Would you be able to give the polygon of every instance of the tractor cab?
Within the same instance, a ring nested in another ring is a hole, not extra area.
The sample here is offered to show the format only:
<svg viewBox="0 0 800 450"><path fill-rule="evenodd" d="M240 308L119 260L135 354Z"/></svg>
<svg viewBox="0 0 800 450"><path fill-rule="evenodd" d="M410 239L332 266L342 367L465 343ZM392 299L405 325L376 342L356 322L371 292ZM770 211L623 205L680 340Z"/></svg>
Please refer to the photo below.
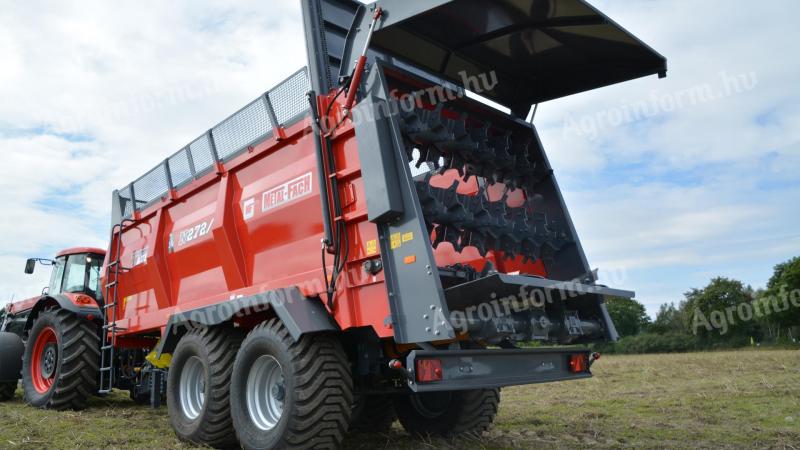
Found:
<svg viewBox="0 0 800 450"><path fill-rule="evenodd" d="M29 274L33 273L37 262L43 265L49 265L53 267L49 285L46 289L46 294L53 295L65 293L76 293L85 294L95 299L99 299L101 295L100 284L101 270L105 256L105 250L94 248L74 248L59 252L54 260L30 258L26 264L25 273Z"/></svg>

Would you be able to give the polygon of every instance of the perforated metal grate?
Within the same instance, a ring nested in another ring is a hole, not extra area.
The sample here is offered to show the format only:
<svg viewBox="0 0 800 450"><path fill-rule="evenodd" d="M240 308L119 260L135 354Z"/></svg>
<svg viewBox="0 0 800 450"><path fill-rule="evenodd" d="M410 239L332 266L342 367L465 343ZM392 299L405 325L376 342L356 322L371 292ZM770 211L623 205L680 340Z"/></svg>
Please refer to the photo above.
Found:
<svg viewBox="0 0 800 450"><path fill-rule="evenodd" d="M158 166L133 183L134 195L137 205L138 206L149 203L162 197L167 194L168 188L165 167L163 164Z"/></svg>
<svg viewBox="0 0 800 450"><path fill-rule="evenodd" d="M166 170L169 170L173 187L180 187L205 174L213 168L218 157L223 163L249 146L261 142L272 134L274 127L267 109L266 97L272 105L277 121L283 126L289 126L308 112L308 102L305 94L310 90L310 83L305 68L291 76L272 90L251 103L216 126L212 129L213 145L207 132L180 151L167 159L167 164L161 164L133 183L136 207L132 204L130 188L126 187L120 190L120 206L124 217L130 217L134 209L139 209L164 196L168 193L169 184Z"/></svg>
<svg viewBox="0 0 800 450"><path fill-rule="evenodd" d="M265 138L272 130L265 104L263 98L259 98L214 128L212 132L218 155L221 160L225 160L244 148Z"/></svg>
<svg viewBox="0 0 800 450"><path fill-rule="evenodd" d="M184 149L169 158L168 163L173 185L173 187L177 188L190 181L194 178L191 168L188 152L188 149Z"/></svg>
<svg viewBox="0 0 800 450"><path fill-rule="evenodd" d="M194 164L196 176L204 174L207 171L212 167L215 161L208 135L203 135L190 144L189 147L190 155Z"/></svg>
<svg viewBox="0 0 800 450"><path fill-rule="evenodd" d="M304 69L296 73L279 85L269 93L269 97L278 121L281 126L284 126L292 120L305 113L309 108L308 101L306 95L311 89L307 71Z"/></svg>
<svg viewBox="0 0 800 450"><path fill-rule="evenodd" d="M120 201L120 209L122 212L123 217L127 217L131 215L133 211L129 187L125 187L119 191Z"/></svg>

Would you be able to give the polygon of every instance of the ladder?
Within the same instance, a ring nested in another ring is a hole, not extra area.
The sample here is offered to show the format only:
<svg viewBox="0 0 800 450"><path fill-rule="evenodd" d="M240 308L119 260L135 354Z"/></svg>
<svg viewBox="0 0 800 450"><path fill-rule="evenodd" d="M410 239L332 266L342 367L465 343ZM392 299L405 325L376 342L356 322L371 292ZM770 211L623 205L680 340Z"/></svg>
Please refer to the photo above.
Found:
<svg viewBox="0 0 800 450"><path fill-rule="evenodd" d="M116 333L119 329L116 324L119 286L119 275L129 270L121 265L122 232L126 222L133 222L127 218L112 227L111 240L109 248L108 263L106 267L103 312L103 317L100 374L98 394L107 394L111 392L114 384L114 360L115 354L114 349Z"/></svg>

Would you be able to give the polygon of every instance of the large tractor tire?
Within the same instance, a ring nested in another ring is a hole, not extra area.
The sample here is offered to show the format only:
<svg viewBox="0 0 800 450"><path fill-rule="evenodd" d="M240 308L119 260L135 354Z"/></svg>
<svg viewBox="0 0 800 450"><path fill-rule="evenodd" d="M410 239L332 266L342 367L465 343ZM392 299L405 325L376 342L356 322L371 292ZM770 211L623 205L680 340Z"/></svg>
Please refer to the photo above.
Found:
<svg viewBox="0 0 800 450"><path fill-rule="evenodd" d="M88 400L96 393L100 359L100 338L97 325L64 310L56 309L42 312L38 317L30 330L26 346L23 367L23 384L25 400L30 406L58 410L80 410L85 408Z"/></svg>
<svg viewBox="0 0 800 450"><path fill-rule="evenodd" d="M480 390L432 392L428 393L396 395L394 399L394 404L399 420L405 429L411 434L419 436L437 435L447 437L452 437L460 435L480 435L490 427L497 413L500 398L498 389L482 389Z"/></svg>
<svg viewBox="0 0 800 450"><path fill-rule="evenodd" d="M384 433L390 430L393 423L398 419L394 408L392 396L388 395L363 395L355 397L350 428L350 432L365 433Z"/></svg>
<svg viewBox="0 0 800 450"><path fill-rule="evenodd" d="M24 344L18 335L6 332L0 332L0 401L6 401L10 400L14 397L20 376L22 367L22 362L25 348Z"/></svg>
<svg viewBox="0 0 800 450"><path fill-rule="evenodd" d="M236 444L235 436L231 429L229 394L229 387L234 358L242 339L242 333L232 328L218 327L191 331L181 338L173 354L168 375L167 394L168 412L172 426L178 438L182 441L219 448L228 448Z"/></svg>
<svg viewBox="0 0 800 450"><path fill-rule="evenodd" d="M0 401L7 401L13 399L17 388L17 382L13 383L0 383Z"/></svg>
<svg viewBox="0 0 800 450"><path fill-rule="evenodd" d="M258 326L250 332L239 351L234 366L231 387L231 413L240 444L246 449L286 449L337 448L347 432L353 403L352 380L348 360L339 341L329 334L305 335L296 343L279 320L273 319Z"/></svg>

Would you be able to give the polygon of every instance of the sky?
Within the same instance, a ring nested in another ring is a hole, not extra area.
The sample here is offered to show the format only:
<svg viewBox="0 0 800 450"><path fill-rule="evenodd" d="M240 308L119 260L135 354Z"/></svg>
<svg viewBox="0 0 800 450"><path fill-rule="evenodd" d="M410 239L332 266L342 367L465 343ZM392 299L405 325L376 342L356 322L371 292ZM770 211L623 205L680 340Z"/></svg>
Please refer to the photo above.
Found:
<svg viewBox="0 0 800 450"><path fill-rule="evenodd" d="M800 30L789 13L796 6L793 0L748 1L738 0L592 0L596 6L669 59L669 76L661 81L654 76L541 104L535 120L591 266L600 270L602 284L633 290L652 316L662 303L680 301L687 290L702 287L714 276L733 277L758 288L766 284L774 265L800 254L800 65L797 55ZM48 271L40 266L33 277L22 274L26 257L50 257L61 248L88 245L106 247L110 222L111 191L129 183L221 120L306 64L299 1L289 0L227 2L208 0L81 2L80 8L66 2L0 0L0 147L6 160L0 187L4 216L0 223L0 302L35 296L47 282Z"/></svg>

